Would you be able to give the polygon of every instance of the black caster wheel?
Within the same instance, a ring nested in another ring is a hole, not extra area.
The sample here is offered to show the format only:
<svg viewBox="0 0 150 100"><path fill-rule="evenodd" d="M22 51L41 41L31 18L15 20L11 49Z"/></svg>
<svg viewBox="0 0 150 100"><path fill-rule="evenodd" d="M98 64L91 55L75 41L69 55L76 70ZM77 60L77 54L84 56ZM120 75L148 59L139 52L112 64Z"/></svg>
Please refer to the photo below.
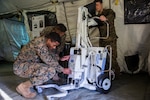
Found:
<svg viewBox="0 0 150 100"><path fill-rule="evenodd" d="M108 74L104 73L105 74L102 74L98 76L97 87L97 91L100 91L98 92L106 94L110 91L111 85L111 80L109 78Z"/></svg>
<svg viewBox="0 0 150 100"><path fill-rule="evenodd" d="M36 86L35 88L37 92L38 93L42 93L43 91L44 90L40 87Z"/></svg>

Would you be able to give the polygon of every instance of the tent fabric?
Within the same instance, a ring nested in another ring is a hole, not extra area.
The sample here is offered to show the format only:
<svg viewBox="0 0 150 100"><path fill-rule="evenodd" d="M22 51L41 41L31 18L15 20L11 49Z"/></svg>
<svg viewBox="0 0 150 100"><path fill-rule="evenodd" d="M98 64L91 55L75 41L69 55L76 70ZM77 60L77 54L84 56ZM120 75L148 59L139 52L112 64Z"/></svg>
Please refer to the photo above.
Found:
<svg viewBox="0 0 150 100"><path fill-rule="evenodd" d="M35 0L1 0L0 3L1 1L1 6L0 15L4 14L17 12L19 10L26 9L30 9L31 7L31 9L35 7L38 7L43 4L49 3L51 0L37 0L39 1Z"/></svg>
<svg viewBox="0 0 150 100"><path fill-rule="evenodd" d="M0 46L1 50L0 48L0 60L13 61L14 61L20 50L22 45L24 45L29 42L29 38L27 33L26 32L25 25L23 23L14 21L13 20L3 19L4 20L0 20Z"/></svg>
<svg viewBox="0 0 150 100"><path fill-rule="evenodd" d="M110 8L114 10L116 14L115 24L116 30L117 36L118 34L117 48L118 56L117 60L119 64L120 68L122 72L132 73L128 68L126 63L125 60L125 56L130 56L138 54L139 56L139 60L138 69L133 72L133 73L137 73L140 71L148 71L150 74L150 52L149 48L150 36L150 29L149 31L150 24L124 24L124 0L119 0L116 4L116 0L103 0L105 9L106 8ZM85 5L92 2L91 0L70 0L74 2L69 2L69 0L66 0L66 2L62 2L64 0L60 0L61 2L59 3L50 3L51 0L50 1L46 0L35 0L37 1L29 0L31 1L16 0L10 1L12 0L4 0L3 2L13 5L14 8L14 3L11 2L18 2L20 3L18 7L19 9L19 7L23 10L23 14L25 18L25 21L27 32L29 35L29 37L32 33L29 29L28 22L26 14L26 12L29 12L41 10L46 10L54 12L56 12L58 23L64 23L67 27L68 31L67 32L67 37L66 41L72 41L72 43L76 43L75 42L77 27L78 7ZM97 36L97 32L98 32L96 28L90 30L91 36ZM13 11L9 9L6 10L8 11L4 11L0 10L0 15L4 13L4 12ZM97 46L98 41L94 40L93 42L94 46ZM7 6L7 8L11 8L13 6ZM56 1L58 0L53 0Z"/></svg>
<svg viewBox="0 0 150 100"><path fill-rule="evenodd" d="M125 62L124 56L129 56L137 54L139 54L139 59L140 59L138 67L138 69L133 73L137 73L142 70L143 71L148 71L147 60L148 60L149 50L149 45L150 39L149 41L150 35L150 29L149 31L150 24L124 24L124 1L122 0L120 0L119 4L117 5L116 6L112 0L112 8L116 13L116 18L115 23L116 27L116 31L119 38L118 39L117 45L118 49L118 62L120 66L121 70L126 72L130 73L132 72L127 69L127 66Z"/></svg>
<svg viewBox="0 0 150 100"><path fill-rule="evenodd" d="M11 13L15 13L22 10L25 10L38 9L46 5L48 6L50 4L60 2L75 1L77 0L1 0L0 3L1 6L0 15Z"/></svg>

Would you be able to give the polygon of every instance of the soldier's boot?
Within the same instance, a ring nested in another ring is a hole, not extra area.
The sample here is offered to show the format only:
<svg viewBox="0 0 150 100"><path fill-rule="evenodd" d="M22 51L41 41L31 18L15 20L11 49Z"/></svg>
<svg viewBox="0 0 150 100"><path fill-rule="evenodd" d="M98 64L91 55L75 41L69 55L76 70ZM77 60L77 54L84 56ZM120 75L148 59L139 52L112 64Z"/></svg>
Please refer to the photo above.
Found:
<svg viewBox="0 0 150 100"><path fill-rule="evenodd" d="M25 81L27 82L24 82L20 84L16 87L17 92L23 96L24 97L29 99L33 98L37 95L36 92L32 92L31 90L31 86L32 88L33 86L30 81Z"/></svg>

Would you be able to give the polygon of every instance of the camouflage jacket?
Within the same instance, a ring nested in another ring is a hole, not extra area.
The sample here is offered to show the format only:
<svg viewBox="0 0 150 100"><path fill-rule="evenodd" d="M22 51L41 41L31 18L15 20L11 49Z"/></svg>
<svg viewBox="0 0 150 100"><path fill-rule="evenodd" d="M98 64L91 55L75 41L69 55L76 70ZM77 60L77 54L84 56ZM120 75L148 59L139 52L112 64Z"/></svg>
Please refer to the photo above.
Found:
<svg viewBox="0 0 150 100"><path fill-rule="evenodd" d="M63 68L63 67L59 65L58 61L54 53L50 50L48 48L46 44L46 40L44 36L36 38L35 39L31 41L21 49L20 53L16 59L16 61L22 62L22 63L26 62L37 63L44 63L48 65L50 67L55 67L56 71L61 72Z"/></svg>
<svg viewBox="0 0 150 100"><path fill-rule="evenodd" d="M115 12L111 9L103 9L102 13L94 16L99 16L104 15L108 20L107 21L109 25L109 35L108 39L104 40L105 41L112 41L117 39L118 37L116 34L116 32L114 24L114 20L116 16L115 17ZM107 31L107 26L105 22L101 22L101 24L102 25L98 26L100 33L100 37L106 37Z"/></svg>
<svg viewBox="0 0 150 100"><path fill-rule="evenodd" d="M57 45L56 53L59 54L60 54L60 51L61 53L64 49L65 43L66 35L65 33L62 37L61 35L61 43L58 47Z"/></svg>
<svg viewBox="0 0 150 100"><path fill-rule="evenodd" d="M53 29L55 26L48 26L46 27L41 31L40 36L45 36L45 35L50 33Z"/></svg>

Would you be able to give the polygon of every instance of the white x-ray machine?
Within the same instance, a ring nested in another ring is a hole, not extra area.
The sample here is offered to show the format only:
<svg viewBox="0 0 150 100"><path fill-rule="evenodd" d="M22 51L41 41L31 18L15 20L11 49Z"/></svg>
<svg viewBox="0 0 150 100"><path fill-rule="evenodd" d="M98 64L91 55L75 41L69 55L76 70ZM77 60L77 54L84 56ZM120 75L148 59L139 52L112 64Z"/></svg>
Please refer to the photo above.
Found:
<svg viewBox="0 0 150 100"><path fill-rule="evenodd" d="M50 84L38 86L36 86L38 92L40 93L42 92L44 88L55 88L60 91L60 93L51 95L47 95L48 100L52 100L56 97L62 97L67 95L68 93L68 91L66 90L78 89L82 87L92 90L96 90L103 93L108 93L111 87L111 81L115 78L115 74L114 73L111 69L112 53L112 51L111 46L101 47L93 47L91 43L88 31L89 27L97 25L97 22L93 19L97 19L95 18L89 18L89 13L87 8L85 7L79 7L78 10L78 19L77 26L76 43L74 48L73 46L70 50L70 58L68 63L68 67L72 70L72 74L68 75L67 83L68 84L59 86L55 84ZM106 22L105 22L107 26L107 36L105 37L100 37L98 38L107 39L109 36L109 24ZM106 63L107 61L107 65Z"/></svg>

